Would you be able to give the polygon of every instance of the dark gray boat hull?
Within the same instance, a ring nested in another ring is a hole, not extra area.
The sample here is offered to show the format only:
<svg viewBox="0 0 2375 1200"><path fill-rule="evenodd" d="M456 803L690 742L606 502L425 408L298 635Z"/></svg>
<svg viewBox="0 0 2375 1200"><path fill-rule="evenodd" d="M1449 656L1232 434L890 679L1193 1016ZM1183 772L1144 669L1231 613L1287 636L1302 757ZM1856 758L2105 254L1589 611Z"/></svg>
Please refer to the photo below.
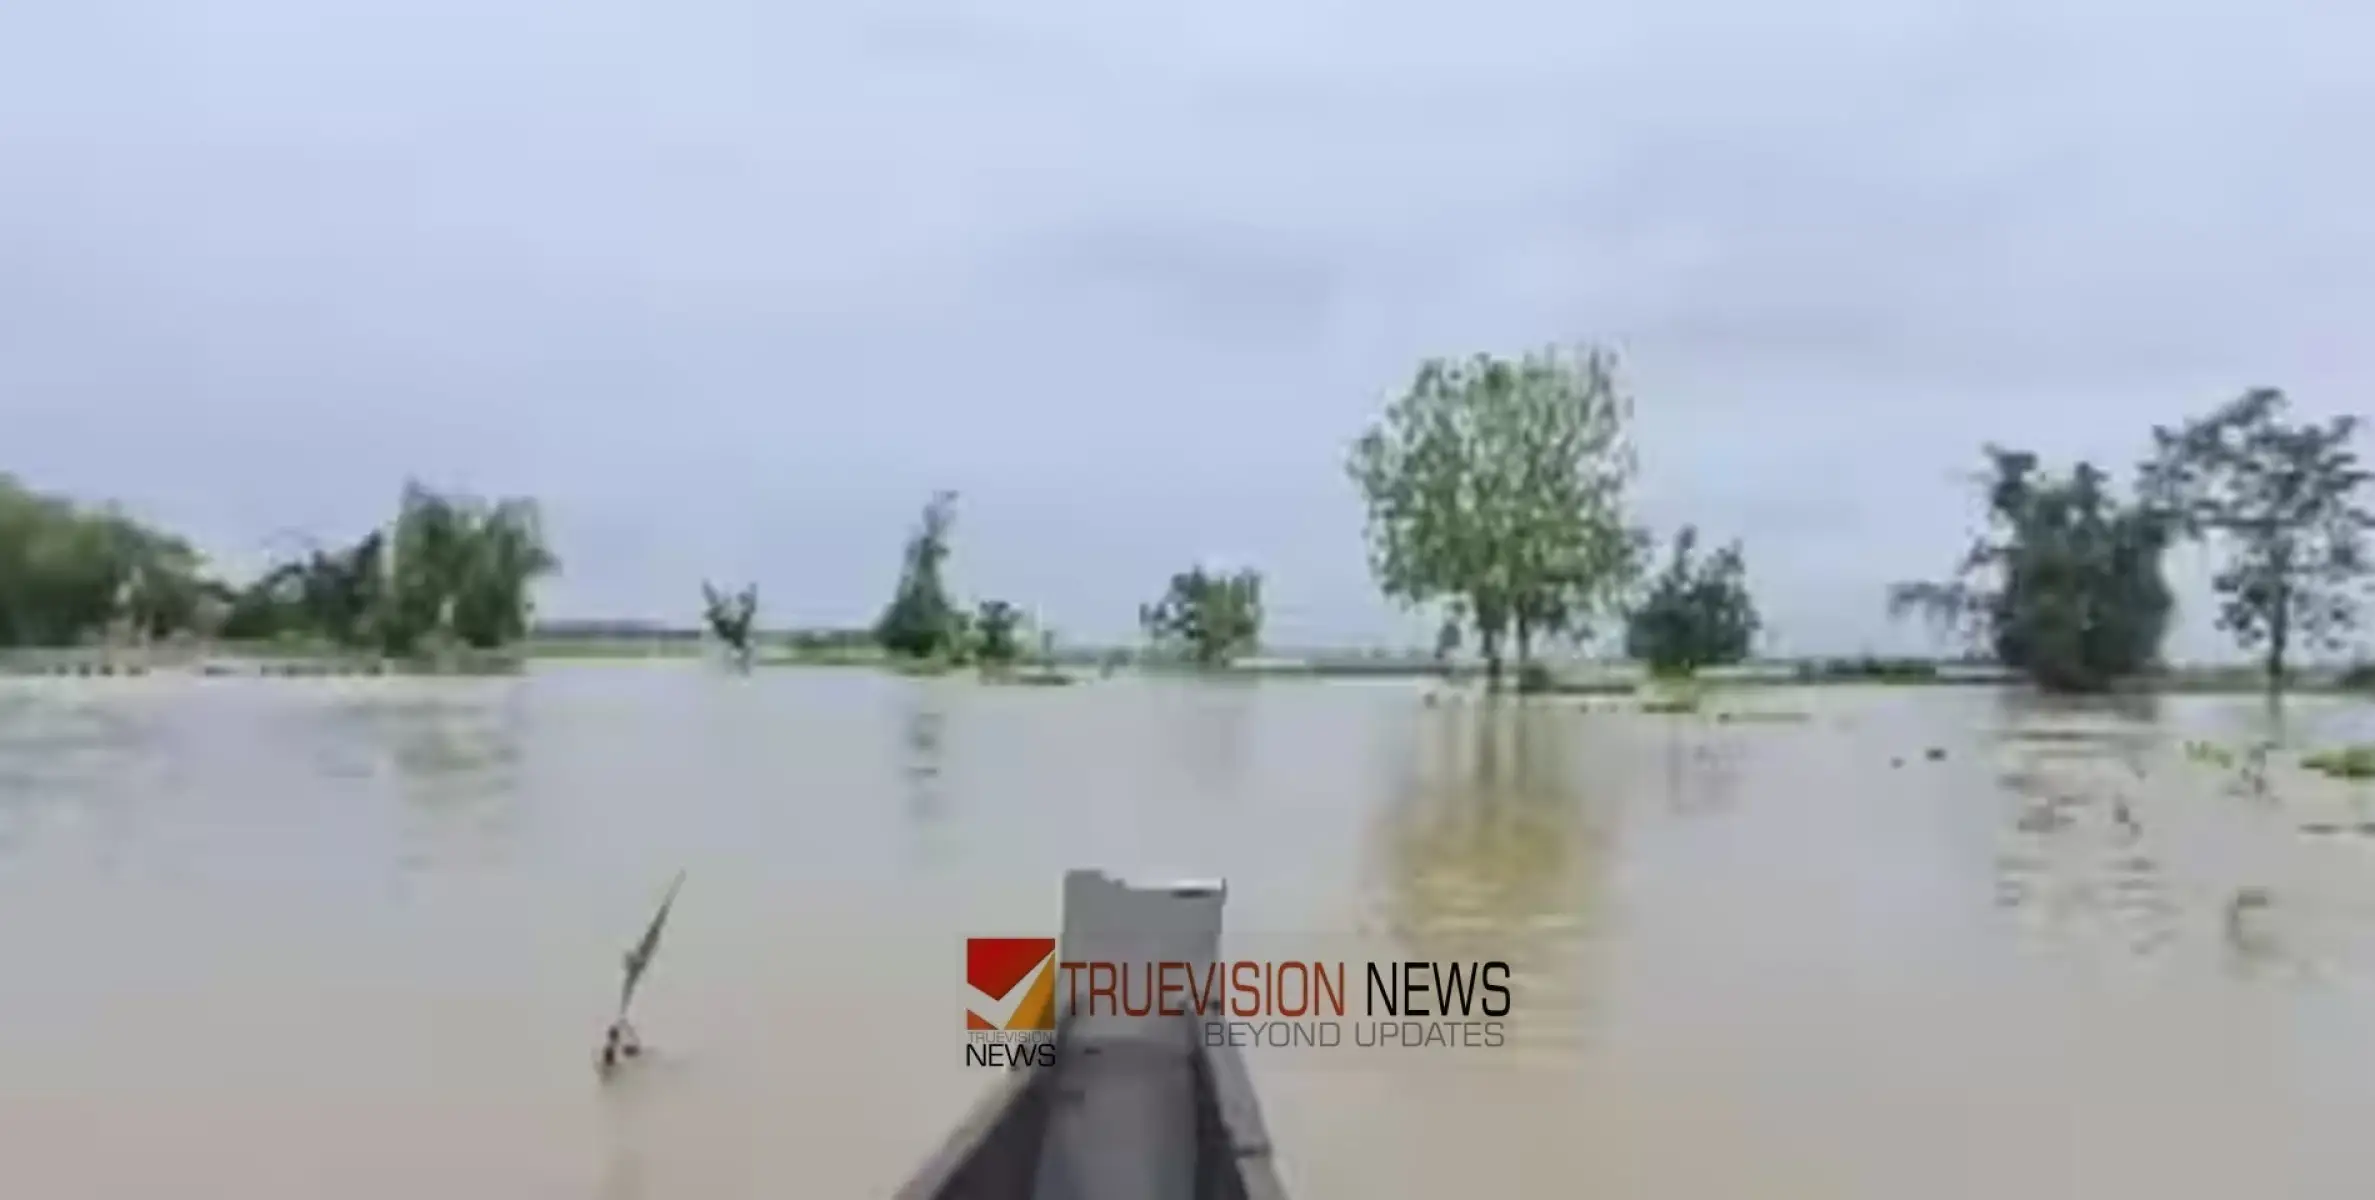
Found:
<svg viewBox="0 0 2375 1200"><path fill-rule="evenodd" d="M1201 1200L1286 1200L1242 1054L1231 1048L1202 1048L1183 1057L1129 1046L1082 1048L1059 1055L1056 1066L1012 1070L896 1196L898 1200L1144 1200L1140 1190ZM1162 1177L1118 1195L1084 1179L1144 1180L1153 1171ZM1156 1091L1151 1103L1126 1104L1123 1092ZM1066 1125L1076 1122L1079 1131L1067 1137ZM1150 1113L1177 1113L1148 1120Z"/></svg>

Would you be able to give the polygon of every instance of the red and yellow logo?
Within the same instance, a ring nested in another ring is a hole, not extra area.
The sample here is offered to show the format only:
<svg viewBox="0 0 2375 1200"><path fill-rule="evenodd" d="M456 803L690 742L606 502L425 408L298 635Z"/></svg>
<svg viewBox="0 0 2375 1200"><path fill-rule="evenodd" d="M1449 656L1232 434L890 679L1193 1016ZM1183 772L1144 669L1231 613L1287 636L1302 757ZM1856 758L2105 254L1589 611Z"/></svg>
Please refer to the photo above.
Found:
<svg viewBox="0 0 2375 1200"><path fill-rule="evenodd" d="M1036 938L968 938L966 946L966 982L976 995L969 999L965 1024L969 1031L1053 1031L1056 938ZM1006 1013L1002 1021L982 1014Z"/></svg>

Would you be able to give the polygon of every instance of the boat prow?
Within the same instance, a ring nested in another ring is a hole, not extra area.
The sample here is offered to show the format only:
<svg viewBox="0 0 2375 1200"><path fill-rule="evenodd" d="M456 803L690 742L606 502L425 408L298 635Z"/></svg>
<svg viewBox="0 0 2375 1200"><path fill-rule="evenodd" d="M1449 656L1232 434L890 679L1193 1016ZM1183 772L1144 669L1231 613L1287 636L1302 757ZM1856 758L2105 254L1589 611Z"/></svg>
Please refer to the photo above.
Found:
<svg viewBox="0 0 2375 1200"><path fill-rule="evenodd" d="M1012 1070L896 1195L899 1200L1284 1200L1268 1136L1240 1050L1206 1046L1194 1018L1074 1013L1060 1000L1054 1063ZM1073 871L1066 876L1061 959L1098 962L1213 962L1218 957L1225 883L1187 883L1138 888L1093 871Z"/></svg>

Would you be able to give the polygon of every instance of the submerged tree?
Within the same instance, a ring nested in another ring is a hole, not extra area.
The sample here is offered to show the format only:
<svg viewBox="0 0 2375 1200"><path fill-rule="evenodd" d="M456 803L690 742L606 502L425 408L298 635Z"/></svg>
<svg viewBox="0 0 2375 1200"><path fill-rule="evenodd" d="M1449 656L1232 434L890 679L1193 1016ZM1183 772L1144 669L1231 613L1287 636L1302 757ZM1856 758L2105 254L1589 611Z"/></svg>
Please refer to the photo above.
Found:
<svg viewBox="0 0 2375 1200"><path fill-rule="evenodd" d="M748 668L752 658L752 634L758 607L758 591L755 582L737 592L727 593L704 581L702 585L705 621L713 635L730 650L738 666Z"/></svg>
<svg viewBox="0 0 2375 1200"><path fill-rule="evenodd" d="M2178 429L2155 428L2156 455L2147 468L2147 493L2170 511L2188 535L2209 538L2227 553L2212 583L2222 603L2218 622L2245 647L2261 650L2268 691L2279 695L2285 683L2287 656L2296 645L2314 650L2337 650L2357 624L2368 573L2367 532L2375 523L2361 495L2371 476L2353 448L2358 418L2342 415L2324 423L2287 423L2288 400L2280 390L2259 388Z"/></svg>
<svg viewBox="0 0 2375 1200"><path fill-rule="evenodd" d="M300 637L345 647L373 646L404 654L433 634L476 647L497 646L526 635L532 610L529 592L534 580L556 569L533 502L514 498L489 505L408 485L393 529L372 531L345 548L315 549L275 566L241 589L204 577L199 555L181 539L144 526L109 508L91 510L28 490L0 475L0 644L67 645L101 636L156 636L203 629L234 638Z"/></svg>
<svg viewBox="0 0 2375 1200"><path fill-rule="evenodd" d="M1189 658L1202 666L1221 666L1258 648L1263 618L1260 573L1249 569L1230 574L1211 572L1201 566L1173 576L1162 599L1140 608L1140 626L1156 644L1183 648Z"/></svg>
<svg viewBox="0 0 2375 1200"><path fill-rule="evenodd" d="M1593 619L1612 608L1637 570L1641 539L1626 525L1624 500L1635 466L1625 430L1631 406L1618 388L1610 355L1589 349L1577 354L1538 351L1513 362L1480 355L1465 361L1431 360L1421 366L1412 385L1354 445L1347 468L1366 499L1371 569L1386 597L1408 605L1439 604L1474 630L1491 679L1498 686L1509 641L1523 665L1537 636L1585 636Z"/></svg>
<svg viewBox="0 0 2375 1200"><path fill-rule="evenodd" d="M876 641L888 652L905 657L922 658L953 654L959 649L961 614L951 601L942 575L954 524L956 493L942 490L932 497L905 548L901 573L894 596L876 624Z"/></svg>
<svg viewBox="0 0 2375 1200"><path fill-rule="evenodd" d="M1626 636L1627 654L1647 664L1655 674L1687 677L1703 667L1726 665L1746 659L1761 624L1747 587L1743 550L1736 540L1702 561L1694 558L1698 535L1696 527L1684 526L1675 537L1668 566L1653 581L1644 599L1630 615Z"/></svg>
<svg viewBox="0 0 2375 1200"><path fill-rule="evenodd" d="M535 581L560 567L543 538L540 515L532 500L510 498L488 505L473 498L444 494L413 483L406 486L388 546L387 593L377 625L382 648L393 655L409 655L433 643L458 643L478 650L501 646L526 636L533 613L530 591Z"/></svg>
<svg viewBox="0 0 2375 1200"><path fill-rule="evenodd" d="M977 661L987 666L1000 666L1015 663L1022 655L1020 640L1022 624L1022 611L1014 605L1002 600L991 599L980 602L972 624L973 652Z"/></svg>
<svg viewBox="0 0 2375 1200"><path fill-rule="evenodd" d="M1990 470L1984 478L1990 523L1949 581L1900 584L1890 590L1892 616L1923 612L1947 628L1988 644L1997 660L2051 691L2099 691L2153 666L2174 604L2162 573L2162 559L2174 531L2166 512L2155 506L2122 501L2110 491L2105 473L2083 461L2064 476L2042 472L2035 454L1989 446Z"/></svg>
<svg viewBox="0 0 2375 1200"><path fill-rule="evenodd" d="M8 475L0 475L0 645L69 645L114 633L156 637L189 626L205 593L199 554L184 540L141 523L110 507L86 508L61 497L35 492Z"/></svg>

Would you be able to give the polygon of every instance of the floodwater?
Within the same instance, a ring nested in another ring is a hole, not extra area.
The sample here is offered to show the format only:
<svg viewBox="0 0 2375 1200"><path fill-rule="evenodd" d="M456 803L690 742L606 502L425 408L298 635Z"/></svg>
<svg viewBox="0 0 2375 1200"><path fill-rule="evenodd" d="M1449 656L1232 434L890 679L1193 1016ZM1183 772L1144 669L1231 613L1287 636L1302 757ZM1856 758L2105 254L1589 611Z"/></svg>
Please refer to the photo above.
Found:
<svg viewBox="0 0 2375 1200"><path fill-rule="evenodd" d="M189 1192L267 1200L441 1196L603 1200L886 1195L992 1081L961 1063L960 938L1053 930L1060 873L1073 866L1229 879L1231 942L1379 938L1420 956L1494 954L1519 980L1508 1045L1493 1053L1255 1051L1253 1064L1290 1192L1299 1197L2106 1197L2365 1196L2375 1157L2375 838L2365 792L2275 769L2265 796L2180 753L2183 738L2250 736L2252 701L2172 698L2147 711L2051 711L1991 690L1842 688L1748 693L1738 703L1807 719L1750 723L1583 711L1579 703L1427 705L1409 684L1103 681L1045 690L816 670L728 677L692 664L558 666L504 681L145 679L0 682L0 1191L48 1200ZM679 867L690 876L636 1013L652 1056L613 1087L597 1087L589 1060L616 996L619 959ZM2305 741L2369 734L2365 711L2305 702L2287 718ZM2230 920L2232 898L2256 887L2267 900Z"/></svg>

